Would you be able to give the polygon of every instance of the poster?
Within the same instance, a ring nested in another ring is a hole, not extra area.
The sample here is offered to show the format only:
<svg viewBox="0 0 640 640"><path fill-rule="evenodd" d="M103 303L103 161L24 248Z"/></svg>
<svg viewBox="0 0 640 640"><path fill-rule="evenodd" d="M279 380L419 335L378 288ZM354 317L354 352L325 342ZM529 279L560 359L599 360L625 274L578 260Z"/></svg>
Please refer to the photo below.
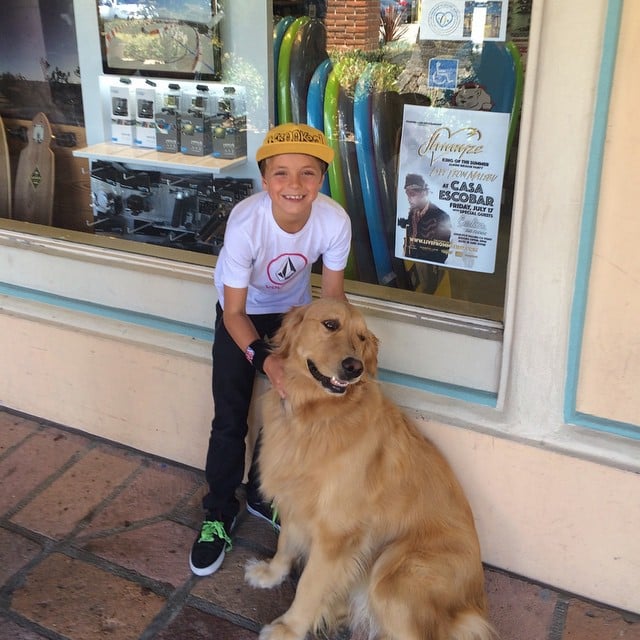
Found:
<svg viewBox="0 0 640 640"><path fill-rule="evenodd" d="M486 1L470 0L424 0L421 14L420 35L421 40L470 40L477 44L485 41L505 41L506 35L508 8L509 0L490 0Z"/></svg>
<svg viewBox="0 0 640 640"><path fill-rule="evenodd" d="M477 272L494 273L499 221L509 122L509 114L503 113L406 105L404 109L398 179L395 256L403 259Z"/></svg>
<svg viewBox="0 0 640 640"><path fill-rule="evenodd" d="M77 49L73 0L40 0L31 2L0 2L0 114L6 119L14 118L30 120L39 112L45 112L52 123L84 127L84 117L81 92L79 62Z"/></svg>

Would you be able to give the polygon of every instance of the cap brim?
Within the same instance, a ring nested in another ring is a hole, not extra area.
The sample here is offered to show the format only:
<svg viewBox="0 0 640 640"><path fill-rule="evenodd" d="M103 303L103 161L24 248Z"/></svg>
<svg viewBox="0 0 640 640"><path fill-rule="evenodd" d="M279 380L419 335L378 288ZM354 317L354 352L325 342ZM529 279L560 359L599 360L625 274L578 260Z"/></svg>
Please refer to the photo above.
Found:
<svg viewBox="0 0 640 640"><path fill-rule="evenodd" d="M321 144L309 142L275 142L262 145L258 150L256 154L256 161L259 162L264 159L277 155L286 154L303 154L315 157L330 165L334 158L334 152L331 147Z"/></svg>

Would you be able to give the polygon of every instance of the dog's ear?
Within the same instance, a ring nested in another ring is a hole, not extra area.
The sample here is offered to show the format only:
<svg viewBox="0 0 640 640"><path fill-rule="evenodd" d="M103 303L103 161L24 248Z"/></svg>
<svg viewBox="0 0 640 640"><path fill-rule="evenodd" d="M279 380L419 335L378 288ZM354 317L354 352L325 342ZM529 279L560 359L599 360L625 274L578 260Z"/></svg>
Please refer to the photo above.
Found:
<svg viewBox="0 0 640 640"><path fill-rule="evenodd" d="M288 358L293 343L294 343L297 330L303 319L308 306L304 306L294 307L285 314L280 327L273 338L274 349L274 353L283 358Z"/></svg>
<svg viewBox="0 0 640 640"><path fill-rule="evenodd" d="M377 372L379 339L371 331L367 329L365 336L363 355L364 365L365 363L365 369L370 376L375 376Z"/></svg>

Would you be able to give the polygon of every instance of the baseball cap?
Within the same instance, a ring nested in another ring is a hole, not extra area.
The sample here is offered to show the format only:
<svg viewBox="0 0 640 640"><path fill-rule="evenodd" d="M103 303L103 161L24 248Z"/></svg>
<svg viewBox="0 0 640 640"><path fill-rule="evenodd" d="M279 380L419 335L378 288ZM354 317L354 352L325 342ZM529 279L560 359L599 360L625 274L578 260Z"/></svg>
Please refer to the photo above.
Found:
<svg viewBox="0 0 640 640"><path fill-rule="evenodd" d="M426 185L423 177L418 174L411 173L406 175L404 188L407 189L411 188L414 189L426 189Z"/></svg>
<svg viewBox="0 0 640 640"><path fill-rule="evenodd" d="M318 129L302 123L286 123L275 127L268 131L262 145L256 152L256 162L279 154L298 153L313 156L328 164L334 159L334 150L328 146L325 135Z"/></svg>

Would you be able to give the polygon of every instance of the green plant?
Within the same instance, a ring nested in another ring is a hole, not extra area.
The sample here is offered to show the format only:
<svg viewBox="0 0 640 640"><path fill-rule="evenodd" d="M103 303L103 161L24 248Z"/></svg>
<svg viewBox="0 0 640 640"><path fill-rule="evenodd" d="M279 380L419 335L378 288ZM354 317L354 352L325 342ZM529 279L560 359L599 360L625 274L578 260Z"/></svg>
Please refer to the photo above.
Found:
<svg viewBox="0 0 640 640"><path fill-rule="evenodd" d="M406 23L406 11L390 5L389 7L380 10L380 34L382 42L386 43L401 39L408 32L408 27Z"/></svg>

